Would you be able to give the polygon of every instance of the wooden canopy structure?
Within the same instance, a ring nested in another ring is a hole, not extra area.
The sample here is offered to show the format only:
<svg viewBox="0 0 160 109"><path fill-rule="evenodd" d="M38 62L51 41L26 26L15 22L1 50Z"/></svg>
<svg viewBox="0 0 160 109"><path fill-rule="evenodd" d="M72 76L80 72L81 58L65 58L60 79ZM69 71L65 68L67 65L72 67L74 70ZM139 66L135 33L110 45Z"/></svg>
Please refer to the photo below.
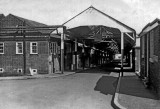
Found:
<svg viewBox="0 0 160 109"><path fill-rule="evenodd" d="M130 52L133 48L135 44L135 39L136 31L130 27L123 23L108 15L92 6L90 6L90 7L81 12L64 23L63 25L66 26L66 34L70 39L83 42L83 44L90 43L91 45L89 46L92 46L98 43L98 48L101 50L106 50L107 52L108 45L108 41L112 41L112 45L117 45L117 47L112 47L114 52L118 50L121 54L122 55L121 62L121 69L123 69L123 57L125 53L130 53Z"/></svg>
<svg viewBox="0 0 160 109"><path fill-rule="evenodd" d="M121 36L123 32L124 40L124 49L128 51L129 50L131 50L135 43L135 34L136 34L135 30L121 22L110 16L92 6L89 7L64 23L63 25L66 26L67 32L67 37L68 35L70 39L78 39L79 41L82 40L87 40L93 43L97 43L97 39L100 42L104 43L104 41L108 41L112 40L116 41L119 48L121 48Z"/></svg>

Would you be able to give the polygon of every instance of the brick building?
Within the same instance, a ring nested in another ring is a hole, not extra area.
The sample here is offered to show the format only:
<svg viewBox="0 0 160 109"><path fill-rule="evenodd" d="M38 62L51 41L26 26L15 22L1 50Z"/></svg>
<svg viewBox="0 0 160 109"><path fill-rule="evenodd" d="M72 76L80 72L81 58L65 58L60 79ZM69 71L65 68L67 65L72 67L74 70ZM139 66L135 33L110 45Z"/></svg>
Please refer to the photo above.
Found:
<svg viewBox="0 0 160 109"><path fill-rule="evenodd" d="M153 22L149 23L145 26L140 34L141 48L141 72L140 74L142 78L146 81L147 81L148 85L153 86L154 90L155 89L159 96L160 98L160 25L160 21L159 19L155 19Z"/></svg>
<svg viewBox="0 0 160 109"><path fill-rule="evenodd" d="M18 31L12 30L14 31L2 31L1 29L0 42L0 73L2 73L8 75L16 74L19 75L23 75L24 73L29 74L37 73L39 74L46 73L44 74L51 73L52 73L56 71L59 71L59 61L58 57L60 53L58 48L60 48L60 36L53 34L51 34L53 30L37 30L35 29L31 30L25 31L25 39L22 30ZM10 27L9 28L13 27L13 28L24 25L24 21L26 27L47 27L47 25L33 21L26 19L10 14L9 15L2 19L0 23L0 27L6 28ZM10 33L14 33L15 34L10 34Z"/></svg>

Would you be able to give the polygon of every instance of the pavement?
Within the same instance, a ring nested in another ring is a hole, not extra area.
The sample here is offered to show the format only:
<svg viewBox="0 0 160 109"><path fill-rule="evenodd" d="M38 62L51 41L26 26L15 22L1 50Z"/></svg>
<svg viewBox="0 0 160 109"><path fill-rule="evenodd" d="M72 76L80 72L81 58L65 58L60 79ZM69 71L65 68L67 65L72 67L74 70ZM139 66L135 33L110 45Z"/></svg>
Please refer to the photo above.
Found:
<svg viewBox="0 0 160 109"><path fill-rule="evenodd" d="M18 76L12 76L4 77L0 77L0 81L3 80L19 80L32 79L48 78L54 78L64 76L75 74L75 72L65 71L64 70L63 74L60 72L58 72L50 74L38 74L32 75Z"/></svg>
<svg viewBox="0 0 160 109"><path fill-rule="evenodd" d="M117 109L160 109L160 99L159 101L155 93L152 89L146 89L141 79L137 76L135 72L124 72L124 76L119 78L118 82L117 87L114 98L114 104L115 104Z"/></svg>

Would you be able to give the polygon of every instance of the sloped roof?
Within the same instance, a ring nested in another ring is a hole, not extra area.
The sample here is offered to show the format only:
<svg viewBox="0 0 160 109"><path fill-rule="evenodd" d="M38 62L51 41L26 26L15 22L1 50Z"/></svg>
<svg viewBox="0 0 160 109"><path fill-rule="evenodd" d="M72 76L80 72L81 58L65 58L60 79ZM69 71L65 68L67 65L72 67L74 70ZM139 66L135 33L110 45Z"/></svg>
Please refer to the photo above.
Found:
<svg viewBox="0 0 160 109"><path fill-rule="evenodd" d="M144 27L142 30L139 34L140 38L142 36L154 28L160 24L160 19L156 18L156 19L149 23L145 26ZM156 23L157 23L157 24L156 25Z"/></svg>
<svg viewBox="0 0 160 109"><path fill-rule="evenodd" d="M99 10L92 6L90 6L90 7L81 12L75 16L64 23L62 24L65 25L68 29L84 25L103 25L108 27L108 26L110 27L117 28L122 32L133 32L135 33L136 31L130 27L114 18Z"/></svg>
<svg viewBox="0 0 160 109"><path fill-rule="evenodd" d="M54 30L46 30L48 29L42 30L43 29L39 30L33 28L36 27L47 27L48 25L34 21L23 18L12 14L7 15L4 19L2 19L1 25L0 23L1 27L5 27L14 28L18 26L19 24L19 26L23 26L24 21L25 22L25 26L29 27L33 27L32 30L27 30L26 33L28 32L29 33L33 33L33 32L38 34L36 35L44 34L49 34ZM7 33L12 33L16 31L14 31L4 31ZM37 34L33 34L35 35Z"/></svg>
<svg viewBox="0 0 160 109"><path fill-rule="evenodd" d="M31 20L20 17L12 14L8 14L11 15L21 20L21 21L25 21L25 22L28 26L37 27L48 26L45 24L41 23Z"/></svg>
<svg viewBox="0 0 160 109"><path fill-rule="evenodd" d="M98 40L101 44L101 42L114 39L117 43L120 49L121 43L121 32L125 32L127 34L124 34L124 46L125 50L129 50L134 46L135 42L135 37L136 31L130 27L114 18L108 15L92 6L90 6L90 7L81 12L64 23L63 22L64 27L65 25L68 33L69 33L68 37L69 37L72 39L76 38L77 39L83 40L88 40L89 43L92 40L94 40L95 44ZM90 38L90 33L94 32L98 32L95 30L98 26L100 32L101 30L101 27L103 27L107 30L106 31L102 32L105 34L97 33L93 35L93 33ZM94 30L90 29L94 26ZM85 41L86 44L87 41ZM111 36L110 34L111 32Z"/></svg>

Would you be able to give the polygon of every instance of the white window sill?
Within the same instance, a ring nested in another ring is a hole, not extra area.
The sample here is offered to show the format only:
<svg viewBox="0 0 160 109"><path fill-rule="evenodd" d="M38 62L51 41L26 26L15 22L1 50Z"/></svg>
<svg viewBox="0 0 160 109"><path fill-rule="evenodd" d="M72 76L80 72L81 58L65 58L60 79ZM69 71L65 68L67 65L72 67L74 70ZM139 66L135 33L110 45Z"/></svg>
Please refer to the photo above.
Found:
<svg viewBox="0 0 160 109"><path fill-rule="evenodd" d="M39 53L29 53L35 55Z"/></svg>
<svg viewBox="0 0 160 109"><path fill-rule="evenodd" d="M18 54L24 54L22 53L15 53Z"/></svg>

